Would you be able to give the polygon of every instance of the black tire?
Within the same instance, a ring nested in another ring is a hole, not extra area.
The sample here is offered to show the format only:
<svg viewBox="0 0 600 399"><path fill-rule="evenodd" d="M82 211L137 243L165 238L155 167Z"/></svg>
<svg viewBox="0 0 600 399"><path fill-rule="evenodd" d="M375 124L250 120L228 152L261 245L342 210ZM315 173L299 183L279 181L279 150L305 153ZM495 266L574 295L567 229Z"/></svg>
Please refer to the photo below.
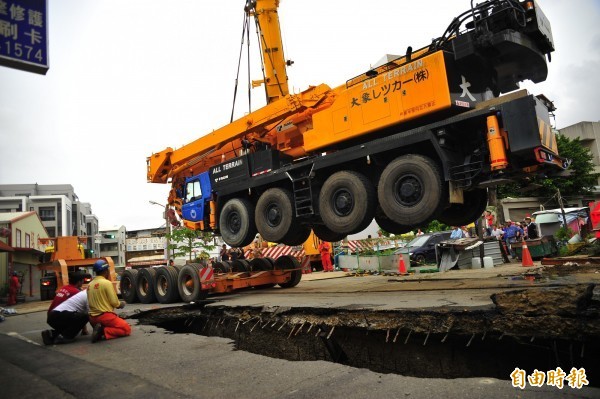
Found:
<svg viewBox="0 0 600 399"><path fill-rule="evenodd" d="M295 246L303 244L310 236L311 231L310 227L296 223L289 237L285 237L282 241L283 244L290 246Z"/></svg>
<svg viewBox="0 0 600 399"><path fill-rule="evenodd" d="M241 273L246 272L250 270L250 264L248 260L245 260L239 259L234 261L230 262L231 266L231 270L232 272Z"/></svg>
<svg viewBox="0 0 600 399"><path fill-rule="evenodd" d="M325 225L313 225L312 228L313 231L316 236L323 241L330 242L336 242L340 241L345 238L347 234L338 233L331 230Z"/></svg>
<svg viewBox="0 0 600 399"><path fill-rule="evenodd" d="M278 258L275 262L275 270L286 270L295 269L290 274L290 280L284 283L279 283L279 286L283 288L290 288L294 287L299 284L302 277L302 273L301 266L297 259L290 255L286 255Z"/></svg>
<svg viewBox="0 0 600 399"><path fill-rule="evenodd" d="M155 289L155 294L157 301L163 304L178 302L180 299L178 287L178 273L176 268L171 266L164 266L166 267L161 267L156 270Z"/></svg>
<svg viewBox="0 0 600 399"><path fill-rule="evenodd" d="M384 231L395 235L404 234L410 232L414 227L402 225L395 222L387 217L379 206L375 215L375 220L379 227Z"/></svg>
<svg viewBox="0 0 600 399"><path fill-rule="evenodd" d="M141 303L147 304L156 302L155 289L155 285L156 269L151 267L145 268L139 270L137 283L136 286L136 292L137 296Z"/></svg>
<svg viewBox="0 0 600 399"><path fill-rule="evenodd" d="M417 266L424 266L426 262L426 259L424 255L420 254L415 256L414 261L413 263Z"/></svg>
<svg viewBox="0 0 600 399"><path fill-rule="evenodd" d="M445 185L442 180L440 171L436 163L425 156L411 154L398 157L385 168L379 180L378 189L378 197L380 206L388 218L400 225L413 226L425 223L433 217L438 215L444 204Z"/></svg>
<svg viewBox="0 0 600 399"><path fill-rule="evenodd" d="M460 226L467 225L477 220L483 213L487 205L488 199L486 189L477 189L464 192L464 204L452 204L444 210L441 213L436 219L449 226Z"/></svg>
<svg viewBox="0 0 600 399"><path fill-rule="evenodd" d="M123 272L121 277L120 284L120 290L122 299L127 303L134 303L138 301L136 290L139 271L136 269L128 269Z"/></svg>
<svg viewBox="0 0 600 399"><path fill-rule="evenodd" d="M208 295L208 290L202 290L201 288L199 272L200 272L201 266L197 264L188 264L183 267L179 273L178 278L178 288L181 299L185 302L192 302L201 299L205 299Z"/></svg>
<svg viewBox="0 0 600 399"><path fill-rule="evenodd" d="M250 261L250 269L253 271L266 271L273 270L273 265L270 261L265 258L255 258Z"/></svg>
<svg viewBox="0 0 600 399"><path fill-rule="evenodd" d="M261 195L256 205L255 214L255 221L257 229L264 240L278 243L287 238L293 238L297 232L297 225L294 207L293 196L288 190L280 188L270 188Z"/></svg>
<svg viewBox="0 0 600 399"><path fill-rule="evenodd" d="M342 234L351 234L359 232L365 229L371 222L374 216L376 204L376 195L375 190L371 182L362 174L352 171L342 171L333 174L326 180L321 189L319 196L319 209L321 217L326 226L332 231Z"/></svg>
<svg viewBox="0 0 600 399"><path fill-rule="evenodd" d="M219 230L224 241L232 247L243 247L249 245L255 238L257 231L255 223L254 207L249 200L242 198L234 198L227 201L222 208L220 212L219 223Z"/></svg>
<svg viewBox="0 0 600 399"><path fill-rule="evenodd" d="M226 261L219 261L221 262L217 262L213 263L213 268L215 272L222 273L227 273L231 271L232 269L232 262Z"/></svg>
<svg viewBox="0 0 600 399"><path fill-rule="evenodd" d="M185 265L173 265L175 266L171 266L174 267L176 270L178 274L180 271L184 266Z"/></svg>
<svg viewBox="0 0 600 399"><path fill-rule="evenodd" d="M266 284L258 285L253 288L257 289L266 289L275 287L277 285L274 283L268 283ZM269 271L270 270L274 270L275 268L275 260L271 258L262 258L265 259L270 265Z"/></svg>

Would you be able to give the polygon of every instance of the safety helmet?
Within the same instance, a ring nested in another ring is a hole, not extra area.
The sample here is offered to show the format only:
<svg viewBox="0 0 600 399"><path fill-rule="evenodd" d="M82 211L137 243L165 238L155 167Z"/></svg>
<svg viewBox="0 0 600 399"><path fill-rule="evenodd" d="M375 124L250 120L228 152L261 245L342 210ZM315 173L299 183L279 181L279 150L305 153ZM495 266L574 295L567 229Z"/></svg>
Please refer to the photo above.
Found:
<svg viewBox="0 0 600 399"><path fill-rule="evenodd" d="M105 260L99 259L101 260L98 260L94 263L93 268L94 272L99 273L104 271L108 269L108 264Z"/></svg>

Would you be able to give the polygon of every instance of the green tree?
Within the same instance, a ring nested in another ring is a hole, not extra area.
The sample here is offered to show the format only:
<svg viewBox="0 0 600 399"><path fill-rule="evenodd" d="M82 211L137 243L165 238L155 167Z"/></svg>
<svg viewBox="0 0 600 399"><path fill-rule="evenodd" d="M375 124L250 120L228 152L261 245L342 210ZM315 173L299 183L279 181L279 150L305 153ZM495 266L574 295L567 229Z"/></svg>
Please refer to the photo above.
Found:
<svg viewBox="0 0 600 399"><path fill-rule="evenodd" d="M583 194L590 193L596 184L599 174L594 173L594 168L593 157L590 151L582 145L579 138L571 139L563 135L556 135L559 154L563 158L570 159L572 162L565 176L554 176L550 177L542 176L535 176L527 180L501 186L498 187L498 198L515 197L523 197L525 192L527 196L552 197L559 189L563 197L574 196L579 196Z"/></svg>
<svg viewBox="0 0 600 399"><path fill-rule="evenodd" d="M171 233L167 235L171 242L168 247L168 249L174 251L174 256L187 256L190 261L198 257L202 259L205 259L209 257L208 251L215 249L213 233L203 232L199 230L194 230L184 227L176 227ZM195 249L200 251L199 255L194 254Z"/></svg>
<svg viewBox="0 0 600 399"><path fill-rule="evenodd" d="M412 231L412 233L410 231L406 234L412 234L416 234L419 227L423 233L432 232L436 232L450 230L450 227L436 220L433 220L426 225L422 225L416 226ZM380 228L378 231L383 236L388 238L392 235L390 233Z"/></svg>

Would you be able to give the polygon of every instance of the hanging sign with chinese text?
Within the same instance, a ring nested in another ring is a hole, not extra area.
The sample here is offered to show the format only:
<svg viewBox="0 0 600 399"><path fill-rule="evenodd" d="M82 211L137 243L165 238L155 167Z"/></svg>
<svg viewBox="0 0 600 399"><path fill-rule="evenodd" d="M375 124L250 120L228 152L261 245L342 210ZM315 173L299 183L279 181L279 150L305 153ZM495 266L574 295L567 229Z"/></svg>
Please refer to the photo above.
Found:
<svg viewBox="0 0 600 399"><path fill-rule="evenodd" d="M47 14L47 0L0 0L0 65L45 75L49 68L48 59Z"/></svg>

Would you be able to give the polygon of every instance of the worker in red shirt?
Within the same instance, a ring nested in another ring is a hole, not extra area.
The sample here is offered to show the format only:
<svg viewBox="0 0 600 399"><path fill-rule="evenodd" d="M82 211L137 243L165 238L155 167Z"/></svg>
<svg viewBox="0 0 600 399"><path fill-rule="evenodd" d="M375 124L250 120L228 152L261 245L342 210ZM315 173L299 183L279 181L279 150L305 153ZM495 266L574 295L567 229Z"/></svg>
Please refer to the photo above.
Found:
<svg viewBox="0 0 600 399"><path fill-rule="evenodd" d="M331 261L331 248L329 243L324 241L322 241L319 246L318 249L321 255L321 259L323 267L323 271L326 272L334 272L333 267Z"/></svg>
<svg viewBox="0 0 600 399"><path fill-rule="evenodd" d="M18 274L15 270L11 274L11 276L9 284L9 293L7 306L12 306L16 304L17 303L16 299L18 290L21 286L18 276Z"/></svg>
<svg viewBox="0 0 600 399"><path fill-rule="evenodd" d="M85 278L88 274L81 272L69 273L69 284L62 287L58 290L47 312L47 323L51 325L51 313L55 308L80 292ZM60 334L53 330L44 330L48 333L41 332L54 340ZM87 335L88 331L84 323L83 327L81 329L83 335ZM48 342L48 338L46 338L44 342Z"/></svg>
<svg viewBox="0 0 600 399"><path fill-rule="evenodd" d="M76 272L74 273L69 273L69 284L62 287L57 291L55 296L48 310L48 314L57 306L68 299L70 297L80 292L82 287L85 276L85 274L80 272Z"/></svg>

